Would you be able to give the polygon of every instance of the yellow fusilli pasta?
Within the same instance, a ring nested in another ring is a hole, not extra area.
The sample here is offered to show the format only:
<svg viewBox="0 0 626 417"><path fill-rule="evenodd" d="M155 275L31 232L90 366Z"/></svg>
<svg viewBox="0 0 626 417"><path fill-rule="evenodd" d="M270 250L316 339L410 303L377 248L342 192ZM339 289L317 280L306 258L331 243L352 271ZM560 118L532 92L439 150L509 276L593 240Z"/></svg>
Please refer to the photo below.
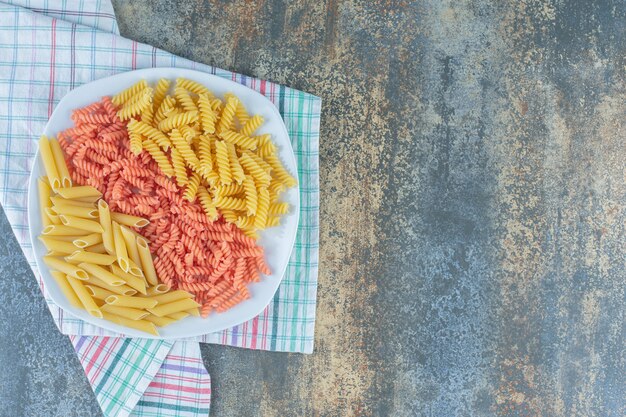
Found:
<svg viewBox="0 0 626 417"><path fill-rule="evenodd" d="M195 199L201 180L200 175L194 171L189 178L183 197L184 198L189 201L193 201Z"/></svg>
<svg viewBox="0 0 626 417"><path fill-rule="evenodd" d="M215 125L217 118L216 114L211 107L211 103L208 96L205 94L200 94L198 101L198 106L200 113L200 117L202 128L205 134L211 134L215 133Z"/></svg>
<svg viewBox="0 0 626 417"><path fill-rule="evenodd" d="M171 157L176 179L177 185L182 188L188 183L188 181L184 159L176 147L172 147L171 152Z"/></svg>
<svg viewBox="0 0 626 417"><path fill-rule="evenodd" d="M112 97L112 101L115 105L119 106L123 104L134 95L138 92L144 90L148 85L145 79L140 81L123 91Z"/></svg>
<svg viewBox="0 0 626 417"><path fill-rule="evenodd" d="M156 143L149 139L143 140L143 147L152 157L157 163L160 168L166 176L170 177L174 175L174 170L167 157L159 147Z"/></svg>
<svg viewBox="0 0 626 417"><path fill-rule="evenodd" d="M158 128L159 130L168 132L175 128L179 129L183 126L188 125L197 121L198 119L198 111L194 110L190 111L186 111L186 112L173 115L167 117L158 123Z"/></svg>
<svg viewBox="0 0 626 417"><path fill-rule="evenodd" d="M255 115L249 119L243 126L240 131L241 134L245 136L249 136L253 133L263 124L264 120L260 115Z"/></svg>
<svg viewBox="0 0 626 417"><path fill-rule="evenodd" d="M213 203L213 200L210 195L207 189L203 186L199 186L197 191L198 197L205 212L209 218L213 221L217 220L219 215L216 207Z"/></svg>
<svg viewBox="0 0 626 417"><path fill-rule="evenodd" d="M246 208L249 216L255 215L257 210L257 191L254 180L250 176L246 176L243 182L243 185L245 193Z"/></svg>
<svg viewBox="0 0 626 417"><path fill-rule="evenodd" d="M228 153L228 147L226 143L222 141L216 141L216 159L220 181L222 185L229 185L232 181L232 175L230 167L230 163Z"/></svg>
<svg viewBox="0 0 626 417"><path fill-rule="evenodd" d="M266 224L270 201L269 198L269 193L266 187L260 187L258 190L258 196L257 211L255 215L255 226L257 229L261 229L265 228Z"/></svg>
<svg viewBox="0 0 626 417"><path fill-rule="evenodd" d="M222 139L226 141L234 144L244 149L253 150L257 148L258 140L257 138L246 136L238 132L232 131L222 131L218 133Z"/></svg>
<svg viewBox="0 0 626 417"><path fill-rule="evenodd" d="M178 102L183 108L186 112L196 111L198 110L187 90L181 87L176 87L174 91L175 97Z"/></svg>
<svg viewBox="0 0 626 417"><path fill-rule="evenodd" d="M197 171L200 163L195 153L190 146L185 140L177 129L173 129L170 134L170 138L173 144L177 149L180 153L184 159L186 163L192 170Z"/></svg>
<svg viewBox="0 0 626 417"><path fill-rule="evenodd" d="M183 78L176 78L176 85L186 90L199 95L204 94L210 98L214 97L213 96L210 91L204 86L192 80L187 79Z"/></svg>
<svg viewBox="0 0 626 417"><path fill-rule="evenodd" d="M241 184L245 178L245 174L241 165L239 161L236 150L235 146L231 143L227 143L230 164L231 172L234 180L239 184Z"/></svg>

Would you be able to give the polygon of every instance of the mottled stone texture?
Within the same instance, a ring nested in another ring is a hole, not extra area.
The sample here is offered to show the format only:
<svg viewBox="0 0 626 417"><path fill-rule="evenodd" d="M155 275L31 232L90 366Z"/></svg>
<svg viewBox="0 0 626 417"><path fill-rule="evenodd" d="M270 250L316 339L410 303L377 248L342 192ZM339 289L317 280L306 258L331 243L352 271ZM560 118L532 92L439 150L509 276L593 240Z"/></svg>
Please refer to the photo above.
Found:
<svg viewBox="0 0 626 417"><path fill-rule="evenodd" d="M315 355L259 352L209 345L202 348L214 384L213 416L620 416L626 414L626 360L624 352L626 158L625 1L614 0L533 0L494 2L485 0L363 1L151 1L114 1L122 34L192 59L299 88L323 97L321 149L321 258ZM70 415L75 409L78 415L95 415L92 396L67 341L57 334L14 241L2 241L0 363L4 372L0 388L0 402L19 415ZM51 381L67 378L67 391L52 390Z"/></svg>

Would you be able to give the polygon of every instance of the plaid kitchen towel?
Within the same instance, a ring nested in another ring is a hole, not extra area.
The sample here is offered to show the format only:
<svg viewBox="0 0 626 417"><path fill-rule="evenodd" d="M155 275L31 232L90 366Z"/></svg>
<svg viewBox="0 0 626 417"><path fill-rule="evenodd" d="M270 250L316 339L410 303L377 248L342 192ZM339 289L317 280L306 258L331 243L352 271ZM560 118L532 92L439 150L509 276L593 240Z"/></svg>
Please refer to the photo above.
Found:
<svg viewBox="0 0 626 417"><path fill-rule="evenodd" d="M321 102L319 98L293 89L192 62L152 47L119 37L111 3L104 0L75 2L46 0L23 0L0 3L0 201L26 256L37 275L29 240L26 210L28 178L36 149L35 143L55 105L69 90L86 82L132 69L163 66L175 66L206 71L244 84L265 95L277 105L285 121L298 162L301 193L300 225L294 250L282 284L270 305L256 318L226 331L202 336L192 340L258 349L312 353L317 279L319 190L318 173L318 145ZM55 321L63 333L73 335L72 340L105 415L180 415L202 415L208 407L208 374L204 371L197 343L123 339L121 335L105 331L68 315L51 302L40 279L39 282Z"/></svg>

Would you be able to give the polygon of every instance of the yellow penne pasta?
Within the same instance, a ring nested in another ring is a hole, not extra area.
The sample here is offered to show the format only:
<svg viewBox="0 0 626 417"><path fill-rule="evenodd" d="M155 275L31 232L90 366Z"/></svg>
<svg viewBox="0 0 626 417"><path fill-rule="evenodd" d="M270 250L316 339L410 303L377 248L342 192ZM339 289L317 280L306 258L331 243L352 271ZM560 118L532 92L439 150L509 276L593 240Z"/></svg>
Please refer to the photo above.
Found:
<svg viewBox="0 0 626 417"><path fill-rule="evenodd" d="M59 188L56 192L66 199L81 199L89 197L90 198L99 198L103 195L94 187L90 186L76 186L78 187L63 188Z"/></svg>
<svg viewBox="0 0 626 417"><path fill-rule="evenodd" d="M139 276L144 276L141 272L140 264L141 266L141 260L139 254L135 235L133 231L124 226L120 226L120 228L126 247L129 258L135 264L130 266L129 271L135 275ZM137 270L142 274L138 275ZM135 268L135 271L132 269Z"/></svg>
<svg viewBox="0 0 626 417"><path fill-rule="evenodd" d="M150 314L143 319L147 321L148 321L156 325L156 326L163 327L167 326L177 321L178 320L167 317L158 317L151 314Z"/></svg>
<svg viewBox="0 0 626 417"><path fill-rule="evenodd" d="M200 312L198 308L193 308L185 311L190 315L198 317L200 316Z"/></svg>
<svg viewBox="0 0 626 417"><path fill-rule="evenodd" d="M133 288L145 296L147 293L145 282L142 278L136 276L128 272L123 271L118 265L113 264L111 267L113 273L117 276L125 281L127 285Z"/></svg>
<svg viewBox="0 0 626 417"><path fill-rule="evenodd" d="M43 261L52 269L60 271L64 273L80 280L84 280L88 279L88 275L86 271L81 268L54 257L48 256L44 256Z"/></svg>
<svg viewBox="0 0 626 417"><path fill-rule="evenodd" d="M146 292L148 296L152 296L161 294L165 293L169 291L169 287L165 284L157 284L156 286L150 287L146 289Z"/></svg>
<svg viewBox="0 0 626 417"><path fill-rule="evenodd" d="M72 181L64 158L63 153L58 142L55 138L50 138L49 143L50 147L53 157L59 176L61 183L61 187L67 188L72 186Z"/></svg>
<svg viewBox="0 0 626 417"><path fill-rule="evenodd" d="M84 248L84 250L91 252L96 253L104 254L107 253L103 244L104 243L98 243L98 244Z"/></svg>
<svg viewBox="0 0 626 417"><path fill-rule="evenodd" d="M79 229L90 232L99 233L103 232L102 226L97 221L91 220L69 215L58 215L63 225Z"/></svg>
<svg viewBox="0 0 626 417"><path fill-rule="evenodd" d="M51 196L51 189L47 181L44 177L40 177L37 181L38 185L39 203L40 216L42 223L43 227L47 226L52 224L50 219L47 214L45 209L51 207L50 194Z"/></svg>
<svg viewBox="0 0 626 417"><path fill-rule="evenodd" d="M76 247L81 248L85 248L89 246L95 245L102 242L103 240L102 234L98 233L93 233L91 234L74 238L73 243Z"/></svg>
<svg viewBox="0 0 626 417"><path fill-rule="evenodd" d="M104 300L108 304L124 307L129 307L141 309L150 308L155 307L158 303L155 299L136 297L131 297L116 295L111 295Z"/></svg>
<svg viewBox="0 0 626 417"><path fill-rule="evenodd" d="M144 237L138 237L136 241L137 245L138 252L140 257L141 264L145 279L149 284L154 286L158 285L158 281L155 269L153 262L152 256L149 249L148 243Z"/></svg>
<svg viewBox="0 0 626 417"><path fill-rule="evenodd" d="M72 287L69 283L65 273L58 271L51 271L51 274L61 289L61 290L72 306L79 308L84 308L81 302L74 291Z"/></svg>
<svg viewBox="0 0 626 417"><path fill-rule="evenodd" d="M90 263L83 262L77 265L90 274L98 278L104 282L108 285L113 287L120 286L125 284L123 280L110 272L101 266Z"/></svg>
<svg viewBox="0 0 626 417"><path fill-rule="evenodd" d="M85 288L89 291L92 297L104 301L106 298L116 294L113 292L98 286L89 284L85 284Z"/></svg>
<svg viewBox="0 0 626 417"><path fill-rule="evenodd" d="M49 225L43 228L42 235L53 236L79 235L85 234L85 231L77 228L63 225Z"/></svg>
<svg viewBox="0 0 626 417"><path fill-rule="evenodd" d="M128 261L129 263L129 273L130 273L135 276L143 279L144 277L143 271L141 269L139 265L138 265L133 261L129 259Z"/></svg>
<svg viewBox="0 0 626 417"><path fill-rule="evenodd" d="M78 206L66 205L62 205L60 206L53 206L52 209L56 214L70 215L82 218L94 219L98 217L98 211L94 208L82 207Z"/></svg>
<svg viewBox="0 0 626 417"><path fill-rule="evenodd" d="M177 312L186 311L201 306L193 300L189 298L184 299L175 301L170 303L157 305L157 307L146 309L151 313L157 316L161 317L170 315Z"/></svg>
<svg viewBox="0 0 626 417"><path fill-rule="evenodd" d="M41 136L39 143L39 149L40 153L44 166L45 171L52 189L56 190L60 188L62 184L59 175L54 159L48 138L45 136Z"/></svg>
<svg viewBox="0 0 626 417"><path fill-rule="evenodd" d="M65 258L68 262L72 261L73 262L83 262L91 264L102 265L110 265L115 262L116 258L113 256L106 254L101 254L84 251L80 250L74 252Z"/></svg>
<svg viewBox="0 0 626 417"><path fill-rule="evenodd" d="M61 225L62 223L58 215L50 208L45 208L44 210L52 225Z"/></svg>
<svg viewBox="0 0 626 417"><path fill-rule="evenodd" d="M173 313L168 316L166 316L175 320L180 320L184 318L189 316L189 313L188 313L184 311L180 311L182 312L177 312Z"/></svg>
<svg viewBox="0 0 626 417"><path fill-rule="evenodd" d="M116 222L122 225L133 227L144 227L149 224L149 220L141 217L129 215L121 213L115 212L111 212L111 219Z"/></svg>
<svg viewBox="0 0 626 417"><path fill-rule="evenodd" d="M112 224L112 230L115 248L115 252L119 266L125 271L129 273L130 267L126 245L121 231L120 226L117 222L113 221Z"/></svg>
<svg viewBox="0 0 626 417"><path fill-rule="evenodd" d="M129 296L134 295L138 292L136 290L127 285L113 286L108 285L107 283L96 277L90 274L88 278L89 279L85 280L86 284L94 285L107 290L115 294L124 295Z"/></svg>
<svg viewBox="0 0 626 417"><path fill-rule="evenodd" d="M72 244L74 240L81 238L81 236L57 236L52 238L55 240L67 242L72 242ZM75 250L77 250L76 248Z"/></svg>
<svg viewBox="0 0 626 417"><path fill-rule="evenodd" d="M124 307L108 304L105 303L101 308L102 311L110 313L133 320L139 320L144 318L149 314L147 311L139 309L128 307Z"/></svg>
<svg viewBox="0 0 626 417"><path fill-rule="evenodd" d="M52 204L58 206L74 206L90 208L95 208L94 202L85 202L75 199L66 199L62 197L58 196L50 197Z"/></svg>
<svg viewBox="0 0 626 417"><path fill-rule="evenodd" d="M56 240L50 237L46 236L39 236L39 239L44 245L48 250L66 254L70 254L77 250L77 249L72 242L67 242L60 240Z"/></svg>
<svg viewBox="0 0 626 417"><path fill-rule="evenodd" d="M96 317L102 318L102 313L97 305L81 281L74 278L68 275L68 281L74 291L84 307L88 312L90 314Z"/></svg>
<svg viewBox="0 0 626 417"><path fill-rule="evenodd" d="M75 199L73 199L77 202L94 204L102 197L100 196L92 196L88 197L83 197Z"/></svg>
<svg viewBox="0 0 626 417"><path fill-rule="evenodd" d="M154 324L148 321L144 320L133 320L113 314L104 311L103 316L105 319L120 325L136 329L153 335L158 336L158 333Z"/></svg>
<svg viewBox="0 0 626 417"><path fill-rule="evenodd" d="M190 293L180 290L173 290L175 291L170 291L166 293L154 295L150 296L150 298L156 300L160 304L165 304L184 299L193 298L194 296Z"/></svg>
<svg viewBox="0 0 626 417"><path fill-rule="evenodd" d="M102 241L106 250L109 254L114 255L115 253L115 247L111 219L111 215L109 205L103 200L98 201L99 220L103 230L102 237Z"/></svg>

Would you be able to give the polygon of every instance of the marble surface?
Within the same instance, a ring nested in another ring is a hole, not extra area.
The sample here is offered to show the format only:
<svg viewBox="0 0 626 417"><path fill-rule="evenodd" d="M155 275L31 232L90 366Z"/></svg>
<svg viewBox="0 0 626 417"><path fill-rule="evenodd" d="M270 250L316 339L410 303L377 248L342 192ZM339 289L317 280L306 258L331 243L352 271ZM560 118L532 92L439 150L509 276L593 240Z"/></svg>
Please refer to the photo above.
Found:
<svg viewBox="0 0 626 417"><path fill-rule="evenodd" d="M213 380L212 416L621 416L626 414L626 357L624 352L626 153L625 1L602 0L536 0L492 2L486 0L360 1L114 1L122 34L194 60L289 85L323 97L321 148L321 260L315 354L309 355L262 352L203 344L205 362ZM101 414L68 340L56 331L33 277L3 217L0 245L0 416L96 416Z"/></svg>

